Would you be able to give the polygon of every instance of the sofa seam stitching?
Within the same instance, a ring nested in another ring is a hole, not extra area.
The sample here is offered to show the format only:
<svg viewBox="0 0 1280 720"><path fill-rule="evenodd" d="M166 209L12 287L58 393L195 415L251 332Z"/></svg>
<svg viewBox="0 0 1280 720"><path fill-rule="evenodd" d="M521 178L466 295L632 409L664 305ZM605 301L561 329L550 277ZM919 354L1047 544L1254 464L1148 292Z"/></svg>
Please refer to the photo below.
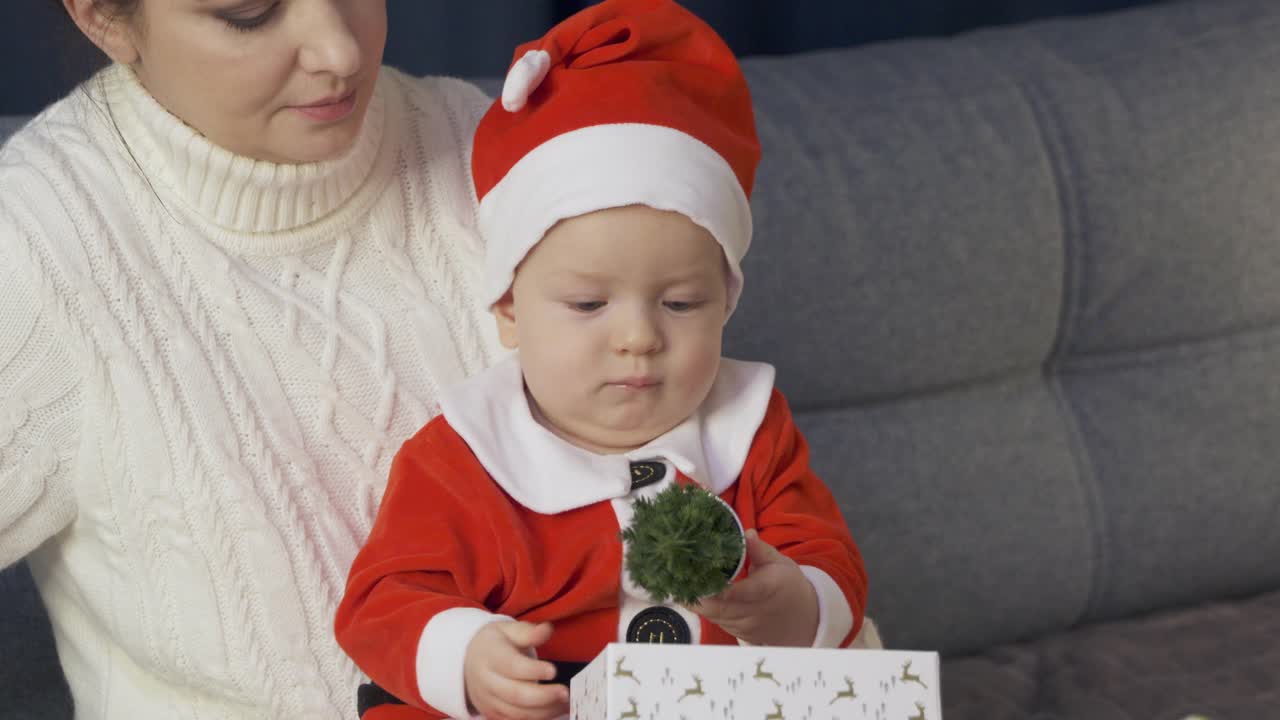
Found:
<svg viewBox="0 0 1280 720"><path fill-rule="evenodd" d="M1109 559L1107 552L1108 530L1104 515L1097 475L1074 406L1070 400L1059 371L1071 340L1085 289L1088 246L1083 237L1083 210L1073 196L1074 187L1070 181L1074 169L1070 151L1070 143L1057 114L1053 111L1048 98L1033 84L1015 76L1012 80L1019 90L1030 111L1036 133L1048 164L1055 194L1058 200L1063 258L1060 310L1054 342L1042 365L1041 371L1047 389L1054 399L1066 438L1068 449L1076 467L1075 484L1090 532L1090 587L1084 598L1083 606L1070 624L1078 624L1093 613L1104 593Z"/></svg>

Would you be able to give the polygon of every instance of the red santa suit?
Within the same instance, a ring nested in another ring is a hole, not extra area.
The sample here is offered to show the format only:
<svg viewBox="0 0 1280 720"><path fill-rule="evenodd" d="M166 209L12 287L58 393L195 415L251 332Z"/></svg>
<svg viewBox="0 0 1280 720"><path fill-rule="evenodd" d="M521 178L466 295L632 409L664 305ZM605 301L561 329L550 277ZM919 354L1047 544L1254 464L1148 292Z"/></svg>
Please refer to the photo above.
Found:
<svg viewBox="0 0 1280 720"><path fill-rule="evenodd" d="M462 665L470 638L487 623L508 619L554 623L553 636L536 653L544 660L587 663L611 642L647 639L656 626L663 640L682 630L693 643L736 643L735 637L679 606L662 609L625 572L620 530L630 524L634 500L655 495L675 481L695 482L722 498L737 514L742 525L797 562L818 593L820 616L814 646L847 647L861 626L866 596L866 577L861 558L831 493L809 468L807 448L768 365L724 360L708 398L691 418L642 448L620 455L598 455L569 444L539 424L530 411L517 359L513 357L453 388L442 399L443 413L407 442L397 456L372 533L354 563L336 621L337 640L373 681L407 705L385 705L365 714L365 719L468 717ZM656 471L663 479L633 490L633 475Z"/></svg>

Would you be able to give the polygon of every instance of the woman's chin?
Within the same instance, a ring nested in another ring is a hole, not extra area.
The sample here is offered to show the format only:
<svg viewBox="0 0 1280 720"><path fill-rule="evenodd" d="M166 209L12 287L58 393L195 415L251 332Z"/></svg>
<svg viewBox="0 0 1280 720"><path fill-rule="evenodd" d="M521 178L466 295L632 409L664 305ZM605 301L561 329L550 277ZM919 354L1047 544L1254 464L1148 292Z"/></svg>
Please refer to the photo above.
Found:
<svg viewBox="0 0 1280 720"><path fill-rule="evenodd" d="M310 164L335 160L348 154L358 139L363 119L354 115L342 121L330 124L319 124L301 117L277 117L264 134L265 142L261 142L258 150L250 155L278 164Z"/></svg>
<svg viewBox="0 0 1280 720"><path fill-rule="evenodd" d="M336 160L346 155L352 149L358 134L359 126L357 123L354 128L327 128L295 139L289 153L291 161L296 164L306 164Z"/></svg>

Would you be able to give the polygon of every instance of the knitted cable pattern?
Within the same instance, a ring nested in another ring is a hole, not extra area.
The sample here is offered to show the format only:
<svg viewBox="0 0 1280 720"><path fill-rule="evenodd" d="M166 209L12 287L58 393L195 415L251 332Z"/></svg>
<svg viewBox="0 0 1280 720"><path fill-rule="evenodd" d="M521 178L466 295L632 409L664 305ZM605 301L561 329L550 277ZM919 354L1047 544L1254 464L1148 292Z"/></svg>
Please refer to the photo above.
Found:
<svg viewBox="0 0 1280 720"><path fill-rule="evenodd" d="M373 521L391 459L401 443L437 411L440 388L489 364L499 353L490 317L478 300L480 257L467 157L470 134L487 100L461 81L409 78L384 68L375 102L351 157L306 170L306 189L261 196L263 177L290 177L285 170L236 162L155 106L125 68L112 68L23 129L0 154L0 274L13 301L0 303L0 506L0 564L27 555L53 621L79 718L351 718L361 675L332 640L332 619L350 562Z"/></svg>

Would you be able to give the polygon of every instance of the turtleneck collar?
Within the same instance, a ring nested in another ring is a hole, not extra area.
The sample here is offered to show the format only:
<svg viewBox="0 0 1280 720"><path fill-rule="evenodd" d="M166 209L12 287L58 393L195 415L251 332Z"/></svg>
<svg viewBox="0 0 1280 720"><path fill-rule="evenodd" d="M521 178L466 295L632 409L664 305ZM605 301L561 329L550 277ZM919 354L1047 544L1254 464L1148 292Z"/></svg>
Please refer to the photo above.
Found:
<svg viewBox="0 0 1280 720"><path fill-rule="evenodd" d="M117 64L102 72L100 86L120 134L153 188L167 198L176 198L186 214L207 225L216 241L233 251L262 256L297 252L331 237L329 223L340 223L366 208L389 177L398 147L403 111L394 73L384 67L355 143L342 158L307 164L278 164L237 155L217 146L161 106L141 84L132 68Z"/></svg>

